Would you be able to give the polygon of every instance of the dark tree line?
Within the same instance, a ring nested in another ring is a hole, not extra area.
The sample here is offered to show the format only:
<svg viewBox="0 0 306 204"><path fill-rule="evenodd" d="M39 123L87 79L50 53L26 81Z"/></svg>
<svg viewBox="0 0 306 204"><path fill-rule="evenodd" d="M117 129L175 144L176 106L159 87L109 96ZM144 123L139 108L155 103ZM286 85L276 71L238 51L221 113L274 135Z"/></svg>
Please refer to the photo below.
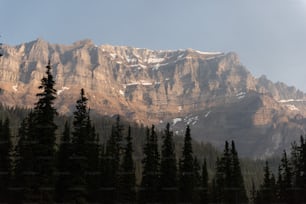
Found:
<svg viewBox="0 0 306 204"><path fill-rule="evenodd" d="M122 125L119 115L112 127L110 137L101 143L95 127L92 122L88 105L88 100L83 89L76 103L71 124L67 121L61 134L59 144L56 143L56 132L58 128L54 121L57 114L54 104L56 97L55 82L51 73L50 61L47 66L45 75L42 79L39 88L41 92L36 95L38 100L34 107L22 121L18 130L16 145L12 145L9 119L0 122L0 203L127 203L246 203L247 199L238 156L234 142L231 143L231 149L226 141L223 156L216 162L216 174L210 183L209 179L206 160L199 161L193 152L191 133L191 128L187 126L180 156L176 155L173 134L168 123L160 138L153 124L151 128L147 127L141 168L142 172L140 182L136 180L136 167L134 153L133 138L134 134L129 126L127 129ZM305 167L300 167L295 171L301 171ZM299 161L301 154L295 158ZM300 147L296 147L298 153ZM283 182L284 187L288 184ZM285 172L286 167L282 167Z"/></svg>
<svg viewBox="0 0 306 204"><path fill-rule="evenodd" d="M271 172L268 161L266 165L264 169L264 178L263 182L257 191L253 189L253 202L257 204L273 203L296 204L302 203L306 203L306 147L305 138L301 136L299 144L293 142L291 153L291 159L284 150L278 170L277 177Z"/></svg>
<svg viewBox="0 0 306 204"><path fill-rule="evenodd" d="M240 164L237 151L236 150L234 142L231 143L231 147L229 147L229 144L226 140L225 144L225 148L222 157L217 159L216 175L213 181L213 186L214 190L213 201L217 203L247 203L248 201L243 179L242 172L241 174Z"/></svg>

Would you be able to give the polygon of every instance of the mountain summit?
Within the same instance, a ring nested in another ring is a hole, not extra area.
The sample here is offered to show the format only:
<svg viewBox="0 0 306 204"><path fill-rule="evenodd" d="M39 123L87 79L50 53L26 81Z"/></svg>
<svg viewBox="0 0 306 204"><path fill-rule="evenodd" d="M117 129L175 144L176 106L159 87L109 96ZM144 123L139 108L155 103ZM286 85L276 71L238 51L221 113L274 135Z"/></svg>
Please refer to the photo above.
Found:
<svg viewBox="0 0 306 204"><path fill-rule="evenodd" d="M0 98L3 104L10 106L33 106L40 81L44 73L44 68L50 58L55 78L58 98L56 104L60 113L70 113L77 98L80 89L84 88L88 95L90 108L98 113L105 115L120 114L131 120L146 124L153 123L165 128L165 122L172 122L172 127L178 135L188 123L191 127L192 133L197 140L210 142L221 147L225 140L234 139L242 155L257 157L266 157L290 147L290 143L304 133L306 109L306 95L302 92L293 87L289 87L283 83L273 83L264 76L256 78L241 64L237 53L206 52L190 49L161 51L121 46L104 45L100 46L95 45L91 40L84 40L68 45L51 44L41 39L15 46L3 46L4 54L0 61L0 85L1 91Z"/></svg>

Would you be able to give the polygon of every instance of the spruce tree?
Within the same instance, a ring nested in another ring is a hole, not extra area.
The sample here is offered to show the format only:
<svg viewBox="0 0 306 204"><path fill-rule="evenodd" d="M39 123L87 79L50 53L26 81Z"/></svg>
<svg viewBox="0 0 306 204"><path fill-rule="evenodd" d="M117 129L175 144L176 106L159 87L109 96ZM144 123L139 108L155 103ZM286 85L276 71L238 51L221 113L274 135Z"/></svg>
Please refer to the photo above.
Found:
<svg viewBox="0 0 306 204"><path fill-rule="evenodd" d="M12 162L11 158L12 154L12 147L11 136L9 119L7 118L4 122L0 121L0 202L2 203L9 202L10 194L9 187L11 187L12 169Z"/></svg>
<svg viewBox="0 0 306 204"><path fill-rule="evenodd" d="M256 199L257 193L256 195L257 192L255 186L254 180L252 178L251 184L252 182L250 193L250 200L252 204L255 204L256 203Z"/></svg>
<svg viewBox="0 0 306 204"><path fill-rule="evenodd" d="M29 202L50 203L54 202L55 170L55 132L57 128L54 122L54 118L57 114L56 110L53 106L56 98L56 91L54 88L55 83L51 71L50 60L46 68L46 75L41 79L41 84L38 88L42 91L36 95L38 99L33 110L23 122L19 131L19 138L18 145L16 149L15 170L15 184L20 187L19 195L22 201Z"/></svg>
<svg viewBox="0 0 306 204"><path fill-rule="evenodd" d="M197 158L198 157L194 157L193 165L194 171L193 170L194 178L194 186L193 199L193 203L198 204L196 203L201 203L202 184L201 171L201 167L199 162Z"/></svg>
<svg viewBox="0 0 306 204"><path fill-rule="evenodd" d="M142 179L141 183L140 196L140 202L143 203L155 203L160 201L159 197L160 179L160 156L158 150L158 140L154 125L153 124L150 132L148 128L147 130L147 140L143 150L144 154L144 157L142 161L143 165Z"/></svg>
<svg viewBox="0 0 306 204"><path fill-rule="evenodd" d="M70 171L70 164L71 162L70 158L72 151L71 147L70 134L70 126L68 122L66 122L64 128L64 130L62 134L58 153L57 160L57 166L58 176L56 186L56 201L59 202L67 202L70 200L66 197L69 193L68 189L71 188L71 184L70 180L71 176Z"/></svg>
<svg viewBox="0 0 306 204"><path fill-rule="evenodd" d="M224 191L224 201L228 203L232 203L232 198L233 200L232 193L232 158L230 150L228 141L226 141L225 144L225 148L223 153L223 157L221 159L222 166L223 170L224 178L224 187L223 185Z"/></svg>
<svg viewBox="0 0 306 204"><path fill-rule="evenodd" d="M57 115L57 111L54 107L54 101L56 98L56 91L54 88L55 82L51 73L51 70L50 59L46 68L46 76L43 77L41 81L41 85L38 87L43 91L35 95L39 98L34 109L34 122L35 127L34 132L35 136L34 140L36 140L37 144L34 149L34 155L37 161L34 168L37 173L37 180L38 186L37 190L38 198L38 202L50 203L53 202L54 196L54 191L55 179L54 175L55 169L55 142L56 138L55 133L57 126L54 121L55 116Z"/></svg>
<svg viewBox="0 0 306 204"><path fill-rule="evenodd" d="M87 146L89 134L88 133L88 124L89 112L87 106L87 102L88 100L83 89L81 89L80 97L76 103L76 109L74 112L73 128L72 137L72 152L70 157L71 161L70 171L71 175L71 186L69 190L69 199L74 202L79 203L85 203L87 199L88 194L87 189L87 180L86 173L88 169L88 160L87 155L88 151Z"/></svg>
<svg viewBox="0 0 306 204"><path fill-rule="evenodd" d="M128 129L128 133L127 136L125 140L126 141L126 145L124 149L123 161L122 162L120 170L119 183L120 181L118 199L120 203L135 203L136 201L136 190L135 192L136 186L135 166L133 158L132 136L131 133L131 128L129 125Z"/></svg>
<svg viewBox="0 0 306 204"><path fill-rule="evenodd" d="M118 199L117 194L118 194L119 180L119 169L123 150L122 141L122 135L123 127L120 122L119 114L116 118L116 123L112 127L111 135L106 144L105 150L106 151L102 153L103 155L101 163L103 164L101 167L101 192L100 201L107 203L114 203Z"/></svg>
<svg viewBox="0 0 306 204"><path fill-rule="evenodd" d="M231 194L232 196L232 203L247 203L248 199L247 198L246 192L244 184L244 180L241 171L240 164L237 151L236 150L234 141L232 141L231 146L231 152L232 162L231 171L232 171L231 175L231 179L232 181L230 187L232 190Z"/></svg>
<svg viewBox="0 0 306 204"><path fill-rule="evenodd" d="M202 166L202 184L201 199L201 203L203 204L207 204L209 202L208 189L208 176L207 163L205 158Z"/></svg>
<svg viewBox="0 0 306 204"><path fill-rule="evenodd" d="M292 148L291 155L293 179L294 197L294 203L301 203L306 202L306 173L305 175L306 169L306 145L305 140L303 136L301 136L300 139L300 144L293 143Z"/></svg>
<svg viewBox="0 0 306 204"><path fill-rule="evenodd" d="M264 168L264 178L263 182L260 187L256 198L256 203L259 204L267 204L272 203L276 201L276 189L275 178L273 174L271 174L268 162L266 162L266 164Z"/></svg>
<svg viewBox="0 0 306 204"><path fill-rule="evenodd" d="M225 181L224 170L224 166L222 162L221 162L222 160L218 157L217 156L216 165L216 169L215 176L213 180L213 191L212 202L219 203L220 203L224 201L224 189Z"/></svg>
<svg viewBox="0 0 306 204"><path fill-rule="evenodd" d="M182 156L179 162L179 186L180 202L185 202L189 203L193 202L193 195L195 186L194 179L193 153L191 139L190 128L191 127L187 126L185 134Z"/></svg>
<svg viewBox="0 0 306 204"><path fill-rule="evenodd" d="M88 138L86 146L87 150L86 154L88 165L86 172L86 180L87 184L88 198L89 202L90 202L94 203L98 201L98 190L100 182L99 181L100 177L99 164L99 157L100 151L99 136L96 132L95 126L91 124L91 120L88 114L87 124Z"/></svg>
<svg viewBox="0 0 306 204"><path fill-rule="evenodd" d="M36 202L35 198L37 186L37 182L36 177L37 173L34 168L34 167L37 162L36 158L34 154L34 148L37 143L33 136L34 128L34 113L30 112L27 116L22 122L18 131L18 136L17 134L18 142L15 148L14 173L14 189L15 187L14 196L14 202L18 203L27 202Z"/></svg>
<svg viewBox="0 0 306 204"><path fill-rule="evenodd" d="M161 175L161 202L164 203L169 203L169 204L178 202L177 201L177 194L178 190L177 181L177 165L175 152L175 148L173 140L173 133L170 129L170 125L171 124L167 123L166 128L163 135L163 139L161 157L161 165L160 169Z"/></svg>
<svg viewBox="0 0 306 204"><path fill-rule="evenodd" d="M278 180L279 192L279 202L284 203L289 203L293 201L292 188L292 170L291 165L287 157L286 151L284 151L283 154L281 161L281 163L279 169L279 176Z"/></svg>
<svg viewBox="0 0 306 204"><path fill-rule="evenodd" d="M234 142L231 143L231 147L230 149L229 144L226 140L224 151L221 159L217 159L216 166L216 172L215 179L216 185L214 194L216 194L215 202L232 203L247 203L247 197L242 174L241 171L240 164L237 151L236 150Z"/></svg>

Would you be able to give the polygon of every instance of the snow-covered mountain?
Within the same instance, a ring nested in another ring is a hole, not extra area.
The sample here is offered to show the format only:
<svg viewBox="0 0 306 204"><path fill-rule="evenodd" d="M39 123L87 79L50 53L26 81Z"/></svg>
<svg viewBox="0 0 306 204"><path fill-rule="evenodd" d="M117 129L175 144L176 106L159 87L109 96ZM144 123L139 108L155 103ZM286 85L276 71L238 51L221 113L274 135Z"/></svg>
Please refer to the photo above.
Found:
<svg viewBox="0 0 306 204"><path fill-rule="evenodd" d="M3 103L10 106L25 106L32 107L36 99L37 88L44 73L48 58L51 62L55 78L58 97L56 105L61 113L71 113L79 94L80 89L84 88L89 100L90 108L98 113L110 115L119 113L129 119L146 124L155 124L163 128L166 122L172 122L174 131L180 134L188 123L191 127L193 135L197 140L208 141L218 146L222 146L225 139L235 139L241 154L256 157L265 157L290 147L290 143L304 133L304 117L306 113L306 95L302 92L293 87L289 87L283 83L273 83L265 77L255 78L240 62L236 53L208 52L197 51L192 49L161 51L121 46L102 45L98 46L89 40L78 41L71 45L51 44L41 39L15 46L4 46L4 55L0 60L0 80L1 93L0 98Z"/></svg>

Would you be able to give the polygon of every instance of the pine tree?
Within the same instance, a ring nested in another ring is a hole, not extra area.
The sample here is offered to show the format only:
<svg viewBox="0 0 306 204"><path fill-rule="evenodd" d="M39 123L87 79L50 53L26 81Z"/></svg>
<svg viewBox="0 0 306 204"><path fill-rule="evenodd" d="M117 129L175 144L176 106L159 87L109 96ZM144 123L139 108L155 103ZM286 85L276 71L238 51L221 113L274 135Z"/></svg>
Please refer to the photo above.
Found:
<svg viewBox="0 0 306 204"><path fill-rule="evenodd" d="M194 179L193 153L191 139L190 128L191 127L187 126L185 134L182 156L179 162L179 187L180 201L189 203L193 202L193 195L195 186Z"/></svg>
<svg viewBox="0 0 306 204"><path fill-rule="evenodd" d="M85 94L83 89L81 89L80 97L76 103L76 109L74 113L73 127L74 129L72 133L72 152L70 157L71 161L70 171L71 175L71 181L70 195L69 199L74 202L79 203L85 203L87 199L88 194L87 189L87 180L86 173L88 170L88 157L87 159L88 151L88 147L87 145L89 140L88 125L89 111L87 107L87 102L88 100Z"/></svg>
<svg viewBox="0 0 306 204"><path fill-rule="evenodd" d="M257 192L255 186L254 180L252 178L252 184L250 194L250 200L252 204L255 204L256 202L257 193L256 195Z"/></svg>
<svg viewBox="0 0 306 204"><path fill-rule="evenodd" d="M54 88L55 82L51 73L51 70L50 59L46 68L46 76L42 78L41 83L39 87L43 92L36 94L38 101L35 105L34 112L35 116L34 118L35 128L35 132L37 144L34 153L38 163L34 166L37 172L37 182L39 183L38 192L39 197L37 201L49 203L53 202L54 194L55 176L54 178L55 166L55 142L56 138L55 133L57 127L54 121L54 118L57 114L56 110L53 106L56 98L56 91Z"/></svg>
<svg viewBox="0 0 306 204"><path fill-rule="evenodd" d="M173 139L173 132L170 131L170 125L168 122L163 136L163 140L161 156L161 165L160 169L161 175L161 202L164 203L169 203L167 204L176 203L177 201L177 194L178 190L177 183L177 164L176 160L175 149Z"/></svg>
<svg viewBox="0 0 306 204"><path fill-rule="evenodd" d="M201 203L203 204L207 204L209 202L208 187L208 176L207 163L205 158L202 166L202 186L201 199Z"/></svg>
<svg viewBox="0 0 306 204"><path fill-rule="evenodd" d="M58 175L56 187L56 200L59 202L67 202L70 200L66 197L69 193L68 189L71 188L71 184L70 179L71 176L70 171L70 166L71 162L70 157L72 152L71 151L70 130L70 126L68 122L66 122L62 136L57 159L57 165Z"/></svg>
<svg viewBox="0 0 306 204"><path fill-rule="evenodd" d="M88 200L93 203L98 201L98 197L99 179L100 178L99 163L100 146L99 143L99 136L96 132L95 126L91 124L91 120L88 114L87 125L88 139L86 144L87 150L86 154L88 165L86 172L86 177L88 196Z"/></svg>
<svg viewBox="0 0 306 204"><path fill-rule="evenodd" d="M216 172L215 179L216 183L215 192L216 195L215 202L232 203L247 203L247 197L242 174L241 171L240 164L237 151L236 150L234 142L231 143L231 147L230 149L229 144L226 140L224 151L221 159L218 159L216 163Z"/></svg>
<svg viewBox="0 0 306 204"><path fill-rule="evenodd" d="M158 150L158 140L154 125L152 125L151 131L147 130L147 140L143 152L144 150L144 157L142 161L143 165L142 179L141 183L140 196L140 202L143 203L154 203L159 202L159 198L160 176L160 156Z"/></svg>
<svg viewBox="0 0 306 204"><path fill-rule="evenodd" d="M271 192L271 197L272 203L278 202L277 201L277 187L275 175L272 173L271 174L270 184L271 188L270 186Z"/></svg>
<svg viewBox="0 0 306 204"><path fill-rule="evenodd" d="M228 203L232 203L233 202L232 191L232 172L233 174L232 167L232 156L230 150L228 141L226 141L225 144L225 148L223 153L223 157L221 159L221 163L223 168L224 180L224 201Z"/></svg>
<svg viewBox="0 0 306 204"><path fill-rule="evenodd" d="M237 151L236 150L234 141L232 141L231 146L231 153L232 161L231 172L232 170L231 177L231 182L232 180L230 187L232 190L231 194L232 196L232 203L247 203L248 201L245 188L244 183L243 177L241 171L240 164Z"/></svg>
<svg viewBox="0 0 306 204"><path fill-rule="evenodd" d="M263 185L262 183L259 189L258 194L256 198L256 203L261 204L263 204L268 203L266 204L272 203L276 201L276 189L275 178L273 174L271 174L268 162L266 162L266 164L264 168L264 176Z"/></svg>
<svg viewBox="0 0 306 204"><path fill-rule="evenodd" d="M132 137L131 132L131 128L129 125L128 129L128 133L126 139L126 145L124 151L123 159L122 164L120 169L121 171L119 178L120 183L119 188L119 192L118 199L120 203L135 203L136 201L136 190L135 192L136 186L135 165L134 163L133 156Z"/></svg>
<svg viewBox="0 0 306 204"><path fill-rule="evenodd" d="M56 91L54 88L55 83L51 71L50 60L46 68L46 75L41 79L41 84L38 88L43 91L37 94L38 101L35 103L35 107L34 109L23 122L19 131L19 141L16 149L15 172L15 181L16 186L20 186L23 190L20 190L18 197L22 199L21 201L28 202L51 203L54 201L55 172L55 132L57 128L54 122L54 118L57 114L56 110L53 106L56 96Z"/></svg>
<svg viewBox="0 0 306 204"><path fill-rule="evenodd" d="M194 185L193 199L193 203L198 204L196 203L201 203L201 196L202 184L201 179L202 181L201 174L201 167L199 162L197 158L198 157L194 157L193 165Z"/></svg>
<svg viewBox="0 0 306 204"><path fill-rule="evenodd" d="M279 169L279 176L278 180L279 192L279 202L284 203L289 203L293 201L292 188L292 170L291 165L287 157L286 151L284 151L283 155Z"/></svg>
<svg viewBox="0 0 306 204"><path fill-rule="evenodd" d="M5 202L9 202L10 194L9 187L11 186L12 166L12 162L11 158L12 152L12 147L11 136L9 119L7 118L4 122L0 121L0 202L4 203Z"/></svg>
<svg viewBox="0 0 306 204"><path fill-rule="evenodd" d="M123 150L122 141L122 135L123 127L120 122L119 114L116 119L116 123L112 126L112 130L111 135L107 142L104 154L101 163L103 164L101 167L101 188L102 190L100 198L100 202L110 203L114 203L118 199L117 195L119 186L119 169Z"/></svg>
<svg viewBox="0 0 306 204"><path fill-rule="evenodd" d="M301 203L306 202L306 173L305 175L306 169L306 145L305 140L303 136L301 136L300 139L300 145L293 143L292 148L291 155L293 179L294 197L294 201L291 202L295 203Z"/></svg>
<svg viewBox="0 0 306 204"><path fill-rule="evenodd" d="M222 161L219 157L217 157L216 164L216 171L215 176L213 180L213 190L212 194L213 194L212 198L212 202L216 203L220 203L224 201L224 188L225 184L224 167Z"/></svg>
<svg viewBox="0 0 306 204"><path fill-rule="evenodd" d="M18 131L18 143L15 149L14 174L14 188L16 189L14 193L14 199L15 203L30 202L35 201L34 198L36 193L37 185L36 174L37 176L36 170L35 172L34 167L37 161L34 155L34 148L37 143L34 139L33 135L34 129L34 113L30 112L26 118L22 122Z"/></svg>

